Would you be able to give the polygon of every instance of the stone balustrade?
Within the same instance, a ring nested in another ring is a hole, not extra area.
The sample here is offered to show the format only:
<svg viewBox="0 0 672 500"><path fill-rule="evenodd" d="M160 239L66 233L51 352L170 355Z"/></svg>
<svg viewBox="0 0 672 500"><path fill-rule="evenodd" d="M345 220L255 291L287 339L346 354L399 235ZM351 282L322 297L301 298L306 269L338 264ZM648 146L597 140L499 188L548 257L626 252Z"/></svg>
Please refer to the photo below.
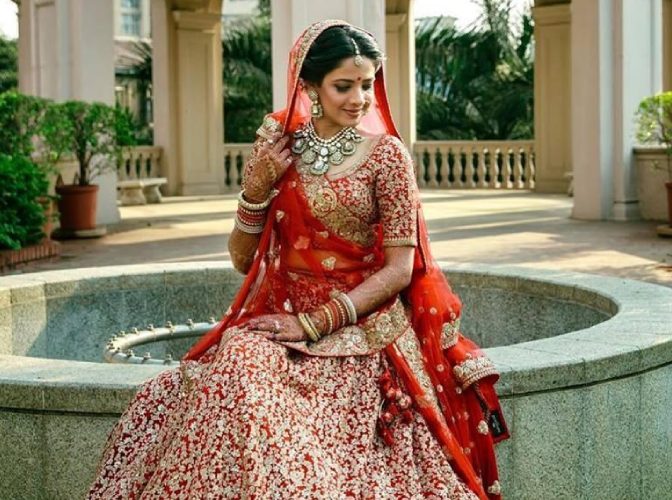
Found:
<svg viewBox="0 0 672 500"><path fill-rule="evenodd" d="M418 184L420 188L446 188L519 189L533 189L535 176L534 153L534 139L523 141L418 141L413 145L412 152L416 168ZM232 192L238 190L243 167L252 150L252 144L246 143L224 144L225 191Z"/></svg>
<svg viewBox="0 0 672 500"><path fill-rule="evenodd" d="M150 178L156 178L161 176L161 166L162 148L155 146L135 146L124 152L122 158L122 166L118 170L118 181L134 180L138 180Z"/></svg>
<svg viewBox="0 0 672 500"><path fill-rule="evenodd" d="M535 176L534 153L534 139L523 141L416 141L412 149L416 169L419 188L451 188L470 189L474 188L493 189L533 189Z"/></svg>

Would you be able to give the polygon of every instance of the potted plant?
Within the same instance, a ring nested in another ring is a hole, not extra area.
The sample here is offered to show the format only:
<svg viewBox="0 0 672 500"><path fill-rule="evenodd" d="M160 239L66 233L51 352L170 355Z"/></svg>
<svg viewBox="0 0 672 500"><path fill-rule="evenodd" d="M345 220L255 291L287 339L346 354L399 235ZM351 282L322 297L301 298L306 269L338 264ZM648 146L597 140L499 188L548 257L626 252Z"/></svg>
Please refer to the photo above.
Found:
<svg viewBox="0 0 672 500"><path fill-rule="evenodd" d="M64 183L60 175L57 182L56 189L60 219L59 236L64 237L89 237L104 234L104 229L96 228L96 216L98 185L93 184L94 179L101 174L114 169L122 149L117 139L119 135L127 132L127 128L120 113L114 107L101 103L92 103L80 101L70 101L62 103L52 103L47 108L42 129L45 152L51 161L57 162L67 154L71 154L78 168L71 184Z"/></svg>
<svg viewBox="0 0 672 500"><path fill-rule="evenodd" d="M645 98L640 104L637 113L637 138L640 143L649 147L638 147L634 150L637 161L638 187L641 214L644 219L667 219L668 224L659 228L659 234L672 235L672 92L666 92ZM666 196L663 190L661 184L666 187Z"/></svg>

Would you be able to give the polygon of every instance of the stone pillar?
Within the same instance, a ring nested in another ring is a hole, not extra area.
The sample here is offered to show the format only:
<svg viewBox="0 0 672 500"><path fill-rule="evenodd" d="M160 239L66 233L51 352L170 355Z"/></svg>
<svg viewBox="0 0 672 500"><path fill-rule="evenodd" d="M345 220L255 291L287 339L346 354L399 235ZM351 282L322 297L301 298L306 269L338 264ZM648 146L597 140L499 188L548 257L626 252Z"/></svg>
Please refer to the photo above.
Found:
<svg viewBox="0 0 672 500"><path fill-rule="evenodd" d="M19 90L24 93L62 101L70 100L97 101L114 105L113 3L108 0L24 0L20 3L19 18ZM110 172L94 180L100 187L98 200L97 223L102 224L114 223L120 219L116 203L116 172Z"/></svg>
<svg viewBox="0 0 672 500"><path fill-rule="evenodd" d="M357 0L334 1L330 0L271 0L272 24L273 91L273 108L277 110L286 107L287 87L286 77L287 73L288 55L294 41L304 29L312 23L324 19L342 19L366 30L372 33L384 51L385 49L385 0L368 0L364 2ZM388 72L388 83L391 78Z"/></svg>
<svg viewBox="0 0 672 500"><path fill-rule="evenodd" d="M221 0L195 1L152 0L154 123L154 143L163 148L162 168L164 176L168 178L167 192L174 195L215 194L223 191L223 140L222 64L221 41Z"/></svg>
<svg viewBox="0 0 672 500"><path fill-rule="evenodd" d="M535 23L534 114L535 136L536 171L535 191L546 193L562 193L567 191L568 181L566 174L572 172L571 157L571 71L570 4L559 4L534 7L533 14Z"/></svg>
<svg viewBox="0 0 672 500"><path fill-rule="evenodd" d="M662 90L662 47L661 0L574 0L571 5L572 73L571 95L572 131L572 159L575 187L573 217L581 219L608 219L625 220L638 218L638 211L634 161L632 151L634 144L634 114L641 99Z"/></svg>
<svg viewBox="0 0 672 500"><path fill-rule="evenodd" d="M406 145L410 148L416 139L416 104L415 81L415 37L413 7L413 0L407 0L394 3L394 10L388 5L386 17L386 42L385 47L386 57L386 83L392 114L398 129Z"/></svg>
<svg viewBox="0 0 672 500"><path fill-rule="evenodd" d="M663 89L667 91L672 91L672 0L663 0L663 10L662 14L663 30Z"/></svg>

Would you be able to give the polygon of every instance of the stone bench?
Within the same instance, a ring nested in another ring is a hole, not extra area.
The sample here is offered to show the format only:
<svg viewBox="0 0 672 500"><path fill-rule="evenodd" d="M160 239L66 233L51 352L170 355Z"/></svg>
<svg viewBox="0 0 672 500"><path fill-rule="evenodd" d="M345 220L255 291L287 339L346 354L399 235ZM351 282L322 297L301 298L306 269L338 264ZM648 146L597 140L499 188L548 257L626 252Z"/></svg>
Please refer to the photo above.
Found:
<svg viewBox="0 0 672 500"><path fill-rule="evenodd" d="M119 196L119 200L122 206L135 205L143 205L149 203L161 203L162 197L159 187L167 183L167 179L162 177L156 178L151 178L127 180L118 181L117 188L120 192Z"/></svg>

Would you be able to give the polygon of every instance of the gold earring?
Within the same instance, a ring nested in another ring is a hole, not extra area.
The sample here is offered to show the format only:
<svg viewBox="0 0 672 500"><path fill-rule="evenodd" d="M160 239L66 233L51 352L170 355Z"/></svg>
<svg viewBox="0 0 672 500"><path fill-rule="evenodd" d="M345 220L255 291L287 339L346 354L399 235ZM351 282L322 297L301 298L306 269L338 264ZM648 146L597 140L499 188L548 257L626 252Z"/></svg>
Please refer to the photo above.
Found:
<svg viewBox="0 0 672 500"><path fill-rule="evenodd" d="M309 98L311 101L311 116L314 118L321 118L323 115L323 110L322 106L319 102L319 97L316 91L310 88L307 93Z"/></svg>

